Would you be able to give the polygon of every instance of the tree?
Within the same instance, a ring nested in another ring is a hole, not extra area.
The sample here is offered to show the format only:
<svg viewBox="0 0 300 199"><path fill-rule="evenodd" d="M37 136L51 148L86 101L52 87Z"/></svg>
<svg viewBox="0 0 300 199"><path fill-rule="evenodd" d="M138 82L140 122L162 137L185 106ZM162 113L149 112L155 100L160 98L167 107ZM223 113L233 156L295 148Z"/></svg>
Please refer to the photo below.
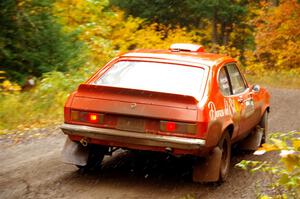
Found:
<svg viewBox="0 0 300 199"><path fill-rule="evenodd" d="M211 25L211 41L216 44L223 45L229 45L230 35L234 29L240 26L245 26L244 20L249 10L247 7L251 1L243 0L184 0L186 1L178 0L157 0L153 1L147 0L132 0L128 1L116 0L111 0L111 4L117 6L126 10L127 15L131 15L144 18L153 23L154 22L161 23L175 27L177 25L185 26L195 28L206 29Z"/></svg>
<svg viewBox="0 0 300 199"><path fill-rule="evenodd" d="M212 42L217 44L224 45L228 45L229 41L230 35L233 31L234 28L245 24L243 21L248 12L247 7L248 1L222 0L187 0L187 3L192 13L200 19L208 19L211 24L212 28L211 36Z"/></svg>
<svg viewBox="0 0 300 199"><path fill-rule="evenodd" d="M45 0L41 1L37 0L21 0L17 1L9 0L2 0L0 3L0 23L1 27L0 36L0 62L10 79L21 82L29 75L40 77L44 73L54 70L65 71L72 67L75 67L81 64L79 56L80 55L79 51L82 47L82 43L78 42L73 34L67 34L62 31L62 26L57 22L55 17L52 14L52 10L53 0Z"/></svg>
<svg viewBox="0 0 300 199"><path fill-rule="evenodd" d="M61 0L55 2L54 11L55 15L58 16L60 22L64 25L64 29L68 32L78 32L78 39L87 44L88 49L89 61L89 65L97 65L101 64L114 56L112 42L110 38L112 31L116 25L120 23L124 19L122 15L120 17L119 14L121 13L113 12L109 9L107 9L108 1L104 0Z"/></svg>
<svg viewBox="0 0 300 199"><path fill-rule="evenodd" d="M257 30L255 39L256 45L256 49L255 54L259 61L262 62L267 69L287 69L300 68L300 47L300 11L300 3L295 0L282 0L278 7L275 7L270 5L266 5L264 9L259 16L256 21Z"/></svg>
<svg viewBox="0 0 300 199"><path fill-rule="evenodd" d="M120 7L121 9L125 9L127 17L131 15L135 17L139 17L145 19L151 23L156 23L168 25L170 24L174 26L179 25L186 26L190 25L190 23L194 22L196 23L198 19L193 18L189 13L189 9L184 1L180 0L129 0L125 1L121 0L110 0L110 5Z"/></svg>

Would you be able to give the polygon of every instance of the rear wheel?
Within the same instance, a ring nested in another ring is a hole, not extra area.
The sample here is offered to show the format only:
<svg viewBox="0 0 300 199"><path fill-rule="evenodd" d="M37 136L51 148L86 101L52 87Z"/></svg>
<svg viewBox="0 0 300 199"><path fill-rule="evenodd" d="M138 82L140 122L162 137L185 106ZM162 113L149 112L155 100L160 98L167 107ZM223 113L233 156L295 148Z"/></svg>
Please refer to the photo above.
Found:
<svg viewBox="0 0 300 199"><path fill-rule="evenodd" d="M225 132L221 140L220 141L219 146L222 153L221 160L220 169L220 173L219 182L224 182L226 179L228 175L230 166L231 154L231 141L230 136L228 132Z"/></svg>
<svg viewBox="0 0 300 199"><path fill-rule="evenodd" d="M231 139L229 134L226 130L222 136L217 146L213 148L209 156L207 156L204 160L198 159L195 162L193 169L193 181L196 182L218 182L220 183L225 181L228 175L230 166L231 154Z"/></svg>
<svg viewBox="0 0 300 199"><path fill-rule="evenodd" d="M88 157L87 164L83 166L79 165L76 165L79 169L84 170L94 170L99 169L101 168L101 164L105 154L107 153L108 149L109 148L97 145L90 145L89 148L89 153Z"/></svg>

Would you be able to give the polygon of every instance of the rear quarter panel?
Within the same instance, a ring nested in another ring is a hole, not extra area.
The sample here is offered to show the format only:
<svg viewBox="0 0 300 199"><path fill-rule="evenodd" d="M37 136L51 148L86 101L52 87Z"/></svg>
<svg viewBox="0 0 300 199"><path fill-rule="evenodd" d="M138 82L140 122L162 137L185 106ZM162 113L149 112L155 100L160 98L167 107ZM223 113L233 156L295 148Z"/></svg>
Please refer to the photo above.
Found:
<svg viewBox="0 0 300 199"><path fill-rule="evenodd" d="M219 61L216 65L211 67L211 69L208 81L207 89L205 93L206 97L205 103L202 105L203 109L202 114L202 119L206 121L208 125L208 129L206 135L206 146L210 148L216 146L226 129L230 127L232 139L236 136L238 131L238 127L239 113L237 109L236 102L230 97L223 96L219 89L217 78L218 76L218 72L223 65L230 62L235 62L235 59L228 59L226 58Z"/></svg>

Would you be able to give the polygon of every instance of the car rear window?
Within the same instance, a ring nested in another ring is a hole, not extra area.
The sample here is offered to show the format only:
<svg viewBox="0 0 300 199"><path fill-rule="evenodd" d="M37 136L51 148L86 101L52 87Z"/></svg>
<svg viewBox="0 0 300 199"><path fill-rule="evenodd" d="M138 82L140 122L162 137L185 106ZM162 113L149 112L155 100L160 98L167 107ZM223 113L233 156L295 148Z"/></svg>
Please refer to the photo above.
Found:
<svg viewBox="0 0 300 199"><path fill-rule="evenodd" d="M196 97L200 95L201 85L203 81L204 69L196 67L173 64L160 63L154 62L126 61L121 61L116 63L99 78L95 83L96 85L100 85L116 87L127 88L152 91L185 95L193 96Z"/></svg>

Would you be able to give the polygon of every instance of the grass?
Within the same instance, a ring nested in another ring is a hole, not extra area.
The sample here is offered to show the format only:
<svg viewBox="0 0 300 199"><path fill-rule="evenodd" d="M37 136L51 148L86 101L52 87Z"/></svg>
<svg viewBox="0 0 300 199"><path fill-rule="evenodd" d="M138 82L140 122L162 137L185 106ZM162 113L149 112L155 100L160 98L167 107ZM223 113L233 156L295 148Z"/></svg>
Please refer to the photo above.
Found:
<svg viewBox="0 0 300 199"><path fill-rule="evenodd" d="M41 96L27 92L26 93L16 94L12 94L0 97L0 134L3 134L19 130L26 130L32 128L36 128L50 125L59 123L62 121L63 109L63 103L58 102L54 98L53 102L50 95L49 97L45 96ZM60 95L62 100L66 100L66 95Z"/></svg>
<svg viewBox="0 0 300 199"><path fill-rule="evenodd" d="M300 74L287 72L279 72L271 71L269 72L264 72L264 73L260 75L246 74L246 78L250 84L257 84L265 86L280 88L295 89L300 89Z"/></svg>
<svg viewBox="0 0 300 199"><path fill-rule="evenodd" d="M72 74L67 74L54 71L44 75L41 81L39 81L35 88L29 91L23 92L13 92L8 91L0 94L0 135L22 130L27 130L31 128L38 128L61 123L63 120L63 107L69 93L76 89L78 85L91 75L89 71L77 71Z"/></svg>

